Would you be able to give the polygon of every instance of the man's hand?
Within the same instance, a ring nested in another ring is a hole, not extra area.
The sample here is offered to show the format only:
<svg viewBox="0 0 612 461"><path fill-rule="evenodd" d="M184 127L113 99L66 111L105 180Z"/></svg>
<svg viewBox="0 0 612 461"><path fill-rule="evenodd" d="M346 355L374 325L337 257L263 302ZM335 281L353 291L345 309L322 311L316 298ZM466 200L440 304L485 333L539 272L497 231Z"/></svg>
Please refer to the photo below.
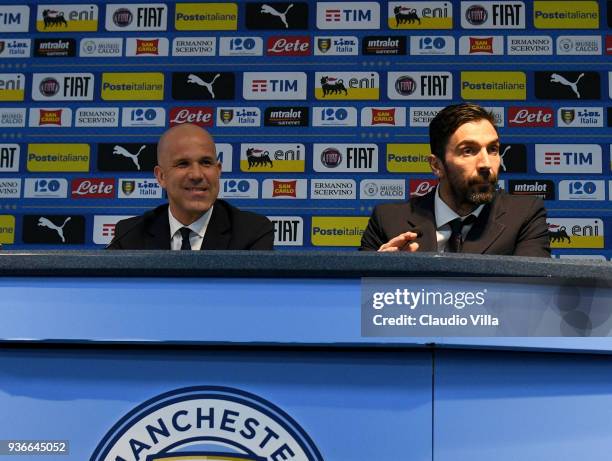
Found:
<svg viewBox="0 0 612 461"><path fill-rule="evenodd" d="M390 252L403 251L414 252L418 250L419 244L412 241L420 235L418 233L409 231L401 234L397 236L380 246L378 250L380 252Z"/></svg>

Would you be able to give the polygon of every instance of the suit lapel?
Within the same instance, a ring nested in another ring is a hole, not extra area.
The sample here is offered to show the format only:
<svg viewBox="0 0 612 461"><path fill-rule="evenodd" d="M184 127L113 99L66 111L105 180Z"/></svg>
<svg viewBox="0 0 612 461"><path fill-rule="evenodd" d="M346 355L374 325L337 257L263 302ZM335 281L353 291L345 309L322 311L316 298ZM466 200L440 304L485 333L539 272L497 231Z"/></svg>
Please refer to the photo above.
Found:
<svg viewBox="0 0 612 461"><path fill-rule="evenodd" d="M167 206L160 208L160 211L152 216L150 225L146 226L147 232L145 235L145 241L144 243L145 249L165 249L170 250L171 248L170 242L171 238Z"/></svg>
<svg viewBox="0 0 612 461"><path fill-rule="evenodd" d="M501 219L505 212L499 204L499 197L497 197L492 205L484 207L482 211L467 235L463 245L462 253L484 253L499 237L505 229L505 225L501 223Z"/></svg>
<svg viewBox="0 0 612 461"><path fill-rule="evenodd" d="M211 217L202 243L201 250L224 250L229 248L229 244L231 237L231 223L227 211L221 202L217 201L214 206Z"/></svg>
<svg viewBox="0 0 612 461"><path fill-rule="evenodd" d="M413 199L414 203L412 212L408 218L408 225L413 229L418 229L423 235L415 240L419 245L419 251L424 251L437 252L437 242L435 220L435 207L434 203L435 195L435 190L419 199Z"/></svg>

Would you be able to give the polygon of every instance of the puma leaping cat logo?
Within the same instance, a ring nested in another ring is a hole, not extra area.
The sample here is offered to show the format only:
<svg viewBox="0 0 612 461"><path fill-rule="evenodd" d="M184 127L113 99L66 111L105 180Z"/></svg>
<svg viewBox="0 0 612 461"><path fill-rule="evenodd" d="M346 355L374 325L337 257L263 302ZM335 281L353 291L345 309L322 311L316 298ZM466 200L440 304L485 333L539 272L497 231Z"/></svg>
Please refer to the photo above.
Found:
<svg viewBox="0 0 612 461"><path fill-rule="evenodd" d="M196 75L194 74L189 74L188 77L187 82L190 83L194 83L200 86L201 86L205 87L214 100L215 99L215 95L213 89L213 85L217 78L221 76L217 73L211 82L206 82L204 81Z"/></svg>
<svg viewBox="0 0 612 461"><path fill-rule="evenodd" d="M579 99L581 97L577 87L577 85L580 80L584 75L584 73L581 73L575 82L571 82L562 76L556 73L552 73L550 81L555 83L559 83L565 86L569 86L574 92Z"/></svg>
<svg viewBox="0 0 612 461"><path fill-rule="evenodd" d="M294 6L291 3L283 13L279 12L272 7L266 4L264 4L261 8L261 13L268 14L279 17L285 26L285 29L289 27L286 17L287 12Z"/></svg>
<svg viewBox="0 0 612 461"><path fill-rule="evenodd" d="M140 171L140 167L138 157L143 149L147 147L143 144L136 154L133 154L128 151L124 148L118 145L116 145L113 150L113 154L116 155L120 155L128 158L131 159L139 171Z"/></svg>
<svg viewBox="0 0 612 461"><path fill-rule="evenodd" d="M47 218L41 216L38 221L38 226L46 227L53 230L57 232L63 243L65 243L65 238L63 233L63 229L66 224L71 220L71 217L67 217L64 222L61 226L57 226Z"/></svg>
<svg viewBox="0 0 612 461"><path fill-rule="evenodd" d="M504 162L504 158L507 153L511 148L511 146L506 146L503 151L500 155L500 165L502 169L502 171L506 171L506 167Z"/></svg>

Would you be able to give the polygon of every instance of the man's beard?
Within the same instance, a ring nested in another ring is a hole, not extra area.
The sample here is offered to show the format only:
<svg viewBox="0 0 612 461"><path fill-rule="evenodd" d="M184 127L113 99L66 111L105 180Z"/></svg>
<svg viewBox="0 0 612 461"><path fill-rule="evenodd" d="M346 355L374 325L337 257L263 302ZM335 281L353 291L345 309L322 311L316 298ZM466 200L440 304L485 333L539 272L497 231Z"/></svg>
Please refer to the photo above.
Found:
<svg viewBox="0 0 612 461"><path fill-rule="evenodd" d="M492 202L495 197L497 188L497 175L494 174L480 175L478 177L472 178L466 183L459 177L452 172L448 177L450 187L457 205L471 204L476 206Z"/></svg>

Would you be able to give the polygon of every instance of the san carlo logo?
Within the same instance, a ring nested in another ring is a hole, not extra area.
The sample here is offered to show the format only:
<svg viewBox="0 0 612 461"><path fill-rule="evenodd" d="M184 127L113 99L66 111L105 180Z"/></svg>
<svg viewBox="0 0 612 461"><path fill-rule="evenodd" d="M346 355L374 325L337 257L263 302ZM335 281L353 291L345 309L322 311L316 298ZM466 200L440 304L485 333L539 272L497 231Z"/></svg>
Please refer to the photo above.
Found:
<svg viewBox="0 0 612 461"><path fill-rule="evenodd" d="M152 398L132 410L111 428L94 451L89 461L117 460L132 461L144 460L157 461L167 459L188 461L198 459L237 461L241 460L264 461L270 459L292 459L309 461L323 460L320 452L308 434L282 409L256 395L237 389L214 386L199 386L174 390Z"/></svg>

